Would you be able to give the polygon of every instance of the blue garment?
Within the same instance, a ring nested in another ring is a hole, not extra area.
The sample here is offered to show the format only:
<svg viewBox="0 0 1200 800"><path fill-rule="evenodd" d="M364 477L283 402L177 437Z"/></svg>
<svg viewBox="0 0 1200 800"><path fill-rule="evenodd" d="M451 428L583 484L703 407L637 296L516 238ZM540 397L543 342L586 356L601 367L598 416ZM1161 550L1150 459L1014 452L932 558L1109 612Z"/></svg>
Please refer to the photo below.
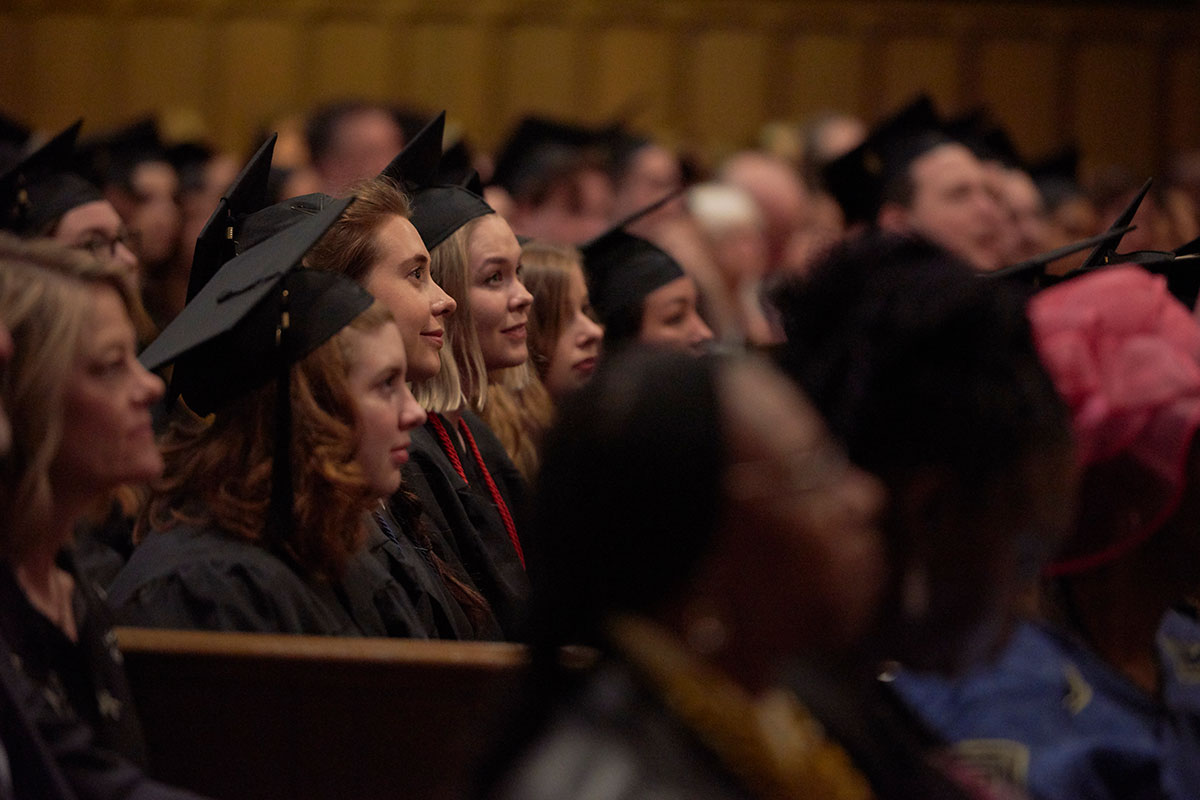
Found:
<svg viewBox="0 0 1200 800"><path fill-rule="evenodd" d="M1070 636L1043 624L1022 623L998 661L955 680L907 672L897 677L893 687L911 709L967 759L1026 788L1034 798L1073 799L1200 798L1200 728L1196 712L1200 707L1200 625L1185 612L1171 612L1164 618L1159 637L1165 703L1159 703Z"/></svg>

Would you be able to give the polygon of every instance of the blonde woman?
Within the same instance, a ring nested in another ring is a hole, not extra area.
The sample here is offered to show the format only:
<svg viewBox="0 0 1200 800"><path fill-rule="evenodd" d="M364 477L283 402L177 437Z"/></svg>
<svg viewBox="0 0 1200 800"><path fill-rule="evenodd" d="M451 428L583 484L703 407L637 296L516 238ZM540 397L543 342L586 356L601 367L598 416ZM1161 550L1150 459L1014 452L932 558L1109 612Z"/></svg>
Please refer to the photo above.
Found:
<svg viewBox="0 0 1200 800"><path fill-rule="evenodd" d="M151 427L150 407L163 393L162 382L139 365L131 310L137 305L120 270L47 242L22 244L6 236L0 242L0 316L12 332L13 355L0 386L1 401L12 421L12 446L0 462L0 634L19 660L21 671L65 712L88 723L98 744L139 762L144 760L144 748L105 607L76 567L71 548L75 525L122 484L150 481L164 468Z"/></svg>

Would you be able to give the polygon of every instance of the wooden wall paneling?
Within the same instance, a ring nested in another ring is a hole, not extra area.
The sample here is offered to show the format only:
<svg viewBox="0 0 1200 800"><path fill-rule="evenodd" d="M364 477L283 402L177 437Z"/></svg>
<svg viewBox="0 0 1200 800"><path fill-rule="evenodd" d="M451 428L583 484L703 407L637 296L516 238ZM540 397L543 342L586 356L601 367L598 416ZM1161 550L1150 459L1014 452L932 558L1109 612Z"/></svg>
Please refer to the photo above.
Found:
<svg viewBox="0 0 1200 800"><path fill-rule="evenodd" d="M1170 120L1160 128L1171 151L1200 148L1200 48L1194 41L1174 45L1169 54L1169 72L1168 105L1170 112Z"/></svg>
<svg viewBox="0 0 1200 800"><path fill-rule="evenodd" d="M1158 85L1155 51L1143 42L1122 40L1094 40L1081 45L1076 54L1077 119L1075 133L1086 156L1087 167L1092 169L1111 164L1122 165L1149 176L1155 169L1156 138L1159 134L1155 113L1157 108L1155 95Z"/></svg>
<svg viewBox="0 0 1200 800"><path fill-rule="evenodd" d="M120 38L120 26L109 16L82 14L54 14L36 18L30 27L30 55L25 76L30 122L52 128L59 127L81 116L85 119L85 135L121 121L124 112L120 98L124 80L115 51Z"/></svg>
<svg viewBox="0 0 1200 800"><path fill-rule="evenodd" d="M350 97L389 102L402 98L406 92L405 76L398 71L389 28L375 16L357 15L353 17L321 20L312 30L313 47L308 56L313 103Z"/></svg>
<svg viewBox="0 0 1200 800"><path fill-rule="evenodd" d="M883 70L880 77L883 87L881 108L896 109L920 92L928 92L943 113L953 113L960 108L960 93L958 71L959 51L956 40L945 34L905 35L892 38L883 44Z"/></svg>
<svg viewBox="0 0 1200 800"><path fill-rule="evenodd" d="M828 110L857 114L864 105L863 88L867 81L868 52L866 38L860 33L805 33L793 38L790 56L784 69L773 72L774 79L787 82L789 86L791 117L796 120L813 113Z"/></svg>
<svg viewBox="0 0 1200 800"><path fill-rule="evenodd" d="M636 127L657 131L669 127L672 89L672 51L673 39L670 30L645 26L613 25L595 33L595 62L591 65L594 88L592 113L587 116L595 123L621 118Z"/></svg>
<svg viewBox="0 0 1200 800"><path fill-rule="evenodd" d="M306 92L311 65L302 20L273 17L241 17L218 22L217 45L219 60L215 69L218 85L214 98L213 118L222 145L237 152L244 150L254 131L280 116L307 108L311 97Z"/></svg>
<svg viewBox="0 0 1200 800"><path fill-rule="evenodd" d="M163 116L164 128L177 127L163 132L169 135L193 135L208 136L216 133L210 122L212 97L215 86L210 63L210 26L207 20L199 17L141 15L126 19L120 26L124 95L119 122L130 121L154 112Z"/></svg>
<svg viewBox="0 0 1200 800"><path fill-rule="evenodd" d="M1055 79L1058 51L1054 41L1028 38L1004 38L981 43L979 62L979 98L1009 130L1021 154L1027 158L1036 158L1065 143L1059 127L1057 104L1058 85Z"/></svg>
<svg viewBox="0 0 1200 800"><path fill-rule="evenodd" d="M764 64L762 89L764 97L763 116L762 121L786 119L792 116L791 82L787 73L792 49L792 41L801 26L801 21L795 14L787 14L782 7L766 7L762 15L755 22L757 28L762 31L764 42L762 58Z"/></svg>
<svg viewBox="0 0 1200 800"><path fill-rule="evenodd" d="M621 0L268 0L248 6L222 0L0 0L0 106L40 127L53 128L83 114L94 131L151 109L200 115L223 145L243 149L254 126L284 110L304 110L335 95L354 94L449 111L479 145L491 147L517 115L529 109L597 122L620 116L649 132L719 151L740 145L768 119L835 107L874 119L926 89L949 114L986 102L1011 125L1021 147L1035 154L1078 137L1093 162L1121 159L1145 170L1177 147L1200 143L1200 42L1200 11L1119 4L1086 7L1025 3L918 1L673 0L659 3Z"/></svg>
<svg viewBox="0 0 1200 800"><path fill-rule="evenodd" d="M531 113L560 117L576 118L586 110L578 85L579 37L575 27L564 22L559 24L518 24L510 33L506 47L505 70L501 76L502 92L509 122Z"/></svg>
<svg viewBox="0 0 1200 800"><path fill-rule="evenodd" d="M711 157L717 160L735 150L752 143L764 119L767 101L765 88L769 72L767 57L771 52L769 38L764 32L717 28L699 32L693 46L695 60L691 74L694 82L691 112L691 139Z"/></svg>
<svg viewBox="0 0 1200 800"><path fill-rule="evenodd" d="M469 19L424 19L414 16L404 38L410 52L405 60L411 76L406 94L411 103L433 111L447 109L448 121L458 121L475 141L490 146L499 126L497 121L490 119L492 105L487 96L492 79L489 52L494 33L490 26L482 26Z"/></svg>
<svg viewBox="0 0 1200 800"><path fill-rule="evenodd" d="M34 94L30 89L31 71L29 65L32 58L31 47L33 38L31 34L32 23L26 18L8 14L0 14L0 110L28 124L34 122Z"/></svg>

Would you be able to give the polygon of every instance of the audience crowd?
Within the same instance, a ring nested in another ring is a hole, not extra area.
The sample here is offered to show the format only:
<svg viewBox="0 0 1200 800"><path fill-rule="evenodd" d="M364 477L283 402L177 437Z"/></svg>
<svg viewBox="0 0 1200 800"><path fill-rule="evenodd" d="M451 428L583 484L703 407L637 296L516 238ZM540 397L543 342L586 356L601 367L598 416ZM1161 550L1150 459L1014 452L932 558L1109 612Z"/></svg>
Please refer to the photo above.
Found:
<svg viewBox="0 0 1200 800"><path fill-rule="evenodd" d="M986 109L950 119L924 95L870 124L838 112L766 128L761 142L712 165L631 128L527 116L494 153L483 153L438 115L350 100L330 104L235 155L203 142L164 141L152 118L104 133L79 123L49 134L6 122L0 160L0 798L191 798L157 781L113 627L524 643L530 653L526 692L475 763L461 766L478 798L1200 798L1200 322L1200 194L1187 153L1150 182L1114 167L1083 176L1074 148L1028 161Z"/></svg>

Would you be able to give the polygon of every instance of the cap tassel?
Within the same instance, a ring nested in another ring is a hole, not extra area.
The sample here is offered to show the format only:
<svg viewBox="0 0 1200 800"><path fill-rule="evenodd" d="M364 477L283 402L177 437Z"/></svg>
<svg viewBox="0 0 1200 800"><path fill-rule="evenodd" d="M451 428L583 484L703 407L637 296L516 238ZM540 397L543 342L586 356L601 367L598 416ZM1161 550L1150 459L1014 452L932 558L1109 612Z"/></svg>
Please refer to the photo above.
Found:
<svg viewBox="0 0 1200 800"><path fill-rule="evenodd" d="M294 530L291 442L292 419L290 401L290 368L286 350L290 320L288 309L289 293L286 288L282 291L280 309L280 323L276 330L276 340L278 356L275 440L275 450L272 468L272 487L269 514L269 520L278 543L284 545L291 541Z"/></svg>

